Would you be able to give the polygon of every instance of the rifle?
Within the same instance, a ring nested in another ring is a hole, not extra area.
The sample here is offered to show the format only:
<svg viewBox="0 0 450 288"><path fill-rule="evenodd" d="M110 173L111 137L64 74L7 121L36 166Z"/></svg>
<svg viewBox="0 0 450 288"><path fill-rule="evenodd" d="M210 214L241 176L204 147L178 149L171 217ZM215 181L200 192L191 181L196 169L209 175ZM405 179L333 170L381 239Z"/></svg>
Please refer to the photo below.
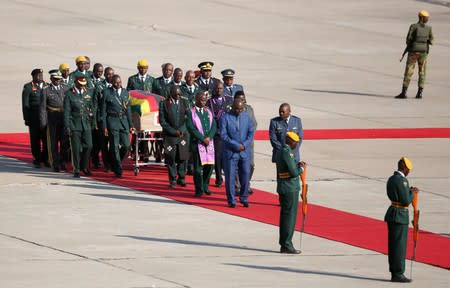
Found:
<svg viewBox="0 0 450 288"><path fill-rule="evenodd" d="M300 238L300 249L301 251L302 241L302 236L304 232L305 223L307 215L307 199L308 185L306 182L307 171L307 167L305 165L304 170L300 177L301 178L302 186L301 196L302 200L302 222Z"/></svg>
<svg viewBox="0 0 450 288"><path fill-rule="evenodd" d="M402 55L399 61L402 62L402 61L404 57L408 51L409 45L407 45L404 50Z"/></svg>
<svg viewBox="0 0 450 288"><path fill-rule="evenodd" d="M411 261L410 272L410 278L412 281L412 271L413 263L416 259L416 251L419 233L419 221L420 211L418 208L418 200L419 202L418 195L418 191L415 191L414 194L412 204L414 210L413 223L412 221L413 227L413 239L414 243L413 254Z"/></svg>

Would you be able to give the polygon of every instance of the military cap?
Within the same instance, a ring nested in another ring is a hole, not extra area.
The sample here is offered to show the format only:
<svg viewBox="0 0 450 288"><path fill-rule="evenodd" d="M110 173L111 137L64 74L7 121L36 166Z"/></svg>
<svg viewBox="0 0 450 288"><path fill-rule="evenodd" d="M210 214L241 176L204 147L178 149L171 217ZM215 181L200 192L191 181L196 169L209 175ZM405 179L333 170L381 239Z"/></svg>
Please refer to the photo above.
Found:
<svg viewBox="0 0 450 288"><path fill-rule="evenodd" d="M149 66L148 60L146 59L140 59L137 63L137 67L142 67L144 68Z"/></svg>
<svg viewBox="0 0 450 288"><path fill-rule="evenodd" d="M81 55L79 56L75 59L75 63L77 64L81 62L86 62L88 61L86 57L87 56Z"/></svg>
<svg viewBox="0 0 450 288"><path fill-rule="evenodd" d="M411 170L413 169L413 165L412 161L407 158L408 157L403 157L399 160L403 161L403 162L408 169Z"/></svg>
<svg viewBox="0 0 450 288"><path fill-rule="evenodd" d="M43 73L43 70L40 68L36 68L32 70L31 75L34 76L35 76L40 73Z"/></svg>
<svg viewBox="0 0 450 288"><path fill-rule="evenodd" d="M235 71L232 69L224 69L226 70L221 71L222 76L225 77L234 77Z"/></svg>
<svg viewBox="0 0 450 288"><path fill-rule="evenodd" d="M419 17L429 17L429 12L425 10L421 10L418 14Z"/></svg>
<svg viewBox="0 0 450 288"><path fill-rule="evenodd" d="M58 70L60 69L53 69L48 72L49 73L51 78L60 79L62 78L62 75L60 71Z"/></svg>
<svg viewBox="0 0 450 288"><path fill-rule="evenodd" d="M67 63L63 63L59 65L59 70L62 71L68 69L69 69L69 65Z"/></svg>
<svg viewBox="0 0 450 288"><path fill-rule="evenodd" d="M200 70L211 70L214 65L214 63L210 61L205 61L198 64L198 68L200 68Z"/></svg>
<svg viewBox="0 0 450 288"><path fill-rule="evenodd" d="M298 134L294 132L290 131L286 133L286 136L295 142L299 142L300 138Z"/></svg>
<svg viewBox="0 0 450 288"><path fill-rule="evenodd" d="M83 85L83 86L87 84L87 76L84 74L80 72L76 72L73 76L74 76L75 82L79 83L77 84Z"/></svg>

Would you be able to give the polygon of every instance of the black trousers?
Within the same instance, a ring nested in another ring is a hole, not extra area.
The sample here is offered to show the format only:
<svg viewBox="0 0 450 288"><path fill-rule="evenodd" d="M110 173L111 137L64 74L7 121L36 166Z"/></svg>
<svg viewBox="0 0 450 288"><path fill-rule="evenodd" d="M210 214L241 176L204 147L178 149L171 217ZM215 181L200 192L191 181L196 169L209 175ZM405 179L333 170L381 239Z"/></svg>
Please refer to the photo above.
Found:
<svg viewBox="0 0 450 288"><path fill-rule="evenodd" d="M47 115L48 122L47 129L47 141L48 147L49 161L53 168L58 168L63 163L67 161L67 142L65 138L64 117L64 112L53 112L49 111Z"/></svg>
<svg viewBox="0 0 450 288"><path fill-rule="evenodd" d="M223 183L222 170L223 172L222 160L223 146L223 142L219 135L216 134L214 137L215 160L214 170L215 172L215 178L216 176L215 183L216 185L220 185Z"/></svg>
<svg viewBox="0 0 450 288"><path fill-rule="evenodd" d="M45 129L41 129L40 125L39 112L38 107L34 108L31 108L29 112L30 120L29 126L30 145L33 158L35 164L38 164L42 162L48 162L47 134Z"/></svg>

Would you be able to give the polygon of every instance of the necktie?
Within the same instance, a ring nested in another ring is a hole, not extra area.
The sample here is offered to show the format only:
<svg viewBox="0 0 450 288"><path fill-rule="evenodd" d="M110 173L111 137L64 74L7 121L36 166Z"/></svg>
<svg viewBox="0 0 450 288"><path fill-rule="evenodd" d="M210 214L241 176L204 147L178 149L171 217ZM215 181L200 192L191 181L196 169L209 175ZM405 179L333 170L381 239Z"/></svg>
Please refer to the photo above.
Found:
<svg viewBox="0 0 450 288"><path fill-rule="evenodd" d="M207 80L205 80L205 85L208 86L209 86L209 81Z"/></svg>
<svg viewBox="0 0 450 288"><path fill-rule="evenodd" d="M228 87L230 94L232 94L232 87L230 87L232 86Z"/></svg>
<svg viewBox="0 0 450 288"><path fill-rule="evenodd" d="M141 81L144 82L145 77L143 76L141 76Z"/></svg>
<svg viewBox="0 0 450 288"><path fill-rule="evenodd" d="M194 88L192 87L190 87L190 92L193 93L194 92Z"/></svg>
<svg viewBox="0 0 450 288"><path fill-rule="evenodd" d="M163 80L165 81L165 84L168 84L168 79Z"/></svg>

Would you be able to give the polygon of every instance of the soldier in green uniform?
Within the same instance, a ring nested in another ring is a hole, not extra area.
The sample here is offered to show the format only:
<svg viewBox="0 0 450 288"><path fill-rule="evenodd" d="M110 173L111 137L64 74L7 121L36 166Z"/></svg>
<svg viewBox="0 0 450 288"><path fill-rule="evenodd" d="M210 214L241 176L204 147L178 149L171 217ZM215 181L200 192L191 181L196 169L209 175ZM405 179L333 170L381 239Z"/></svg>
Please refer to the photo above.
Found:
<svg viewBox="0 0 450 288"><path fill-rule="evenodd" d="M302 252L295 249L293 245L292 240L294 234L297 215L298 202L300 189L299 176L304 170L306 163L302 162L297 163L294 156L294 150L301 138L294 132L286 132L286 143L281 150L278 151L276 157L277 179L277 191L281 208L280 213L279 238L280 250L281 253L292 254L298 254Z"/></svg>
<svg viewBox="0 0 450 288"><path fill-rule="evenodd" d="M152 90L153 93L160 95L166 98L169 98L171 90L171 88L173 85L173 81L172 77L173 73L173 64L169 63L166 63L162 65L162 73L163 75L155 79L153 83Z"/></svg>
<svg viewBox="0 0 450 288"><path fill-rule="evenodd" d="M407 244L409 217L409 212L408 207L412 201L414 194L420 191L415 187L410 187L406 177L413 168L412 162L407 157L402 157L398 162L398 170L388 179L387 186L387 194L391 202L391 204L386 213L384 220L388 226L388 252L389 270L391 273L391 282L401 282L406 283L411 281L404 276L405 268L405 261Z"/></svg>
<svg viewBox="0 0 450 288"><path fill-rule="evenodd" d="M196 96L197 94L200 90L199 86L195 82L195 75L194 71L190 70L188 70L185 75L185 81L181 86L181 98L187 101L189 105L189 107L194 107L196 102Z"/></svg>
<svg viewBox="0 0 450 288"><path fill-rule="evenodd" d="M114 172L116 177L122 177L122 162L128 152L130 147L129 134L135 131L132 121L131 114L131 108L129 104L129 95L127 90L122 87L121 79L119 75L114 75L112 79L112 87L104 90L103 94L103 102L101 106L102 112L102 122L104 134L105 136L109 136L110 146L110 155Z"/></svg>
<svg viewBox="0 0 450 288"><path fill-rule="evenodd" d="M418 81L418 90L416 96L417 100L423 98L423 90L425 82L426 66L429 49L429 45L434 44L434 38L431 26L425 24L429 21L429 13L425 10L421 10L418 15L419 19L418 23L412 24L409 29L406 40L408 55L404 75L402 90L402 92L394 98L401 99L406 99L407 97L406 92L410 83L415 67L415 63L418 63L419 78Z"/></svg>
<svg viewBox="0 0 450 288"><path fill-rule="evenodd" d="M70 87L74 86L74 82L77 75L82 75L86 76L87 83L86 88L89 89L93 89L95 88L91 78L92 72L85 69L89 68L89 65L87 65L88 61L91 61L85 56L81 55L76 58L75 61L77 68L78 69L69 74L69 87Z"/></svg>
<svg viewBox="0 0 450 288"><path fill-rule="evenodd" d="M74 86L66 92L64 100L64 124L70 138L70 142L72 153L72 162L74 175L75 179L80 177L80 170L87 176L92 175L88 167L89 158L92 147L92 123L96 123L96 113L94 103L94 98L91 90L86 88L88 81L87 76L79 73L73 75L74 77Z"/></svg>
<svg viewBox="0 0 450 288"><path fill-rule="evenodd" d="M183 70L181 68L177 67L176 69L175 67L173 74L173 78L172 85L176 85L181 87L185 82L183 80Z"/></svg>
<svg viewBox="0 0 450 288"><path fill-rule="evenodd" d="M68 64L67 63L63 63L59 65L59 70L61 73L62 78L61 80L61 84L64 85L69 86L70 81L71 82L73 83L73 82L70 78L70 68Z"/></svg>
<svg viewBox="0 0 450 288"><path fill-rule="evenodd" d="M23 117L25 124L29 129L30 143L33 160L33 165L37 168L41 168L41 161L49 168L48 158L47 139L45 129L41 129L39 114L42 90L47 86L43 79L43 69L37 68L32 70L31 74L32 76L32 81L24 85L22 93L22 107Z"/></svg>
<svg viewBox="0 0 450 288"><path fill-rule="evenodd" d="M98 129L98 122L100 117L98 117L98 103L97 94L98 90L102 90L105 85L105 79L103 78L104 68L101 63L95 63L93 67L93 72L90 78L94 86L93 92L95 109L97 112L97 123L93 123L92 126L93 130L92 131L92 137L93 147L91 153L92 163L95 169L99 169L99 152L101 149L101 139L103 136L103 131L100 129Z"/></svg>
<svg viewBox="0 0 450 288"><path fill-rule="evenodd" d="M200 197L204 194L210 195L211 193L208 189L209 183L214 166L215 153L214 152L214 143L213 138L216 132L216 124L211 111L207 109L206 105L207 99L207 94L203 91L199 91L196 96L196 102L195 107L190 108L187 120L187 127L191 136L191 151L194 167L195 196Z"/></svg>
<svg viewBox="0 0 450 288"><path fill-rule="evenodd" d="M146 59L142 59L137 62L137 65L138 73L129 77L128 80L127 85L127 89L128 91L133 90L140 90L148 92L152 92L152 88L154 80L155 79L151 76L147 74L149 65L148 61Z"/></svg>
<svg viewBox="0 0 450 288"><path fill-rule="evenodd" d="M97 84L95 89L94 96L97 114L97 122L99 142L99 147L93 147L93 162L94 168L99 168L95 166L97 162L97 166L99 162L99 157L98 155L101 149L102 159L105 171L108 172L111 170L111 163L109 149L109 141L108 137L104 135L104 131L100 128L103 127L101 114L103 101L103 95L106 90L105 89L112 87L112 80L114 73L114 69L110 67L106 67L104 70L104 78Z"/></svg>

